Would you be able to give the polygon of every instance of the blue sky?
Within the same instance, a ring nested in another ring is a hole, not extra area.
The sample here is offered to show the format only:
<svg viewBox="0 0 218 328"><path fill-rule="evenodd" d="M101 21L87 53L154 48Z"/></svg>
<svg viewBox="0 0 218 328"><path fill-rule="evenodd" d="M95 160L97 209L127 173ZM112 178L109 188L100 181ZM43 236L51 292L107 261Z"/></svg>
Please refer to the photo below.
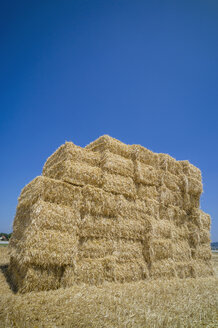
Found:
<svg viewBox="0 0 218 328"><path fill-rule="evenodd" d="M52 0L24 1L0 1L0 85L1 89L0 106L0 133L1 155L0 165L1 183L0 231L10 232L19 194L24 185L40 174L45 160L58 147L67 140L84 146L103 134L108 134L129 144L140 144L156 152L168 153L179 160L187 159L202 170L204 186L204 192L201 199L201 208L212 216L212 241L218 241L218 153L217 149L218 135L218 2L210 0L206 1L194 0L165 1L161 0L148 1L124 0L87 1L83 0L63 1Z"/></svg>

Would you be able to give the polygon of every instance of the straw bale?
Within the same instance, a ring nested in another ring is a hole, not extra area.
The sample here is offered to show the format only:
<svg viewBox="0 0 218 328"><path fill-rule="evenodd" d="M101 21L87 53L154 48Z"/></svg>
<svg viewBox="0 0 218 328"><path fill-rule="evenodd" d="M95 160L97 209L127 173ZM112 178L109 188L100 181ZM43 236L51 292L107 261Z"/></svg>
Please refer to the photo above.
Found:
<svg viewBox="0 0 218 328"><path fill-rule="evenodd" d="M192 261L183 261L181 262L176 262L175 265L176 273L178 278L182 279L186 278L193 277L194 273L193 270Z"/></svg>
<svg viewBox="0 0 218 328"><path fill-rule="evenodd" d="M183 172L183 168L179 161L176 161L174 158L167 154L160 153L158 154L159 160L159 168L163 170L163 171L167 171L173 174L174 175L178 176L182 174Z"/></svg>
<svg viewBox="0 0 218 328"><path fill-rule="evenodd" d="M200 229L204 229L208 231L209 233L210 229L211 221L210 215L207 214L198 208L193 208L191 212L190 217L191 222L195 225Z"/></svg>
<svg viewBox="0 0 218 328"><path fill-rule="evenodd" d="M15 219L13 229L13 234L10 240L10 248L18 247L17 243L22 242L22 237L27 234L27 227L31 230L38 231L49 230L49 229L58 231L62 232L75 233L77 228L77 224L80 219L80 213L79 208L75 206L70 208L65 206L61 206L56 204L38 200L35 204L31 205L31 200L30 198L29 205L25 204L22 207L22 202L20 202Z"/></svg>
<svg viewBox="0 0 218 328"><path fill-rule="evenodd" d="M124 262L130 260L139 259L139 258L143 259L143 255L142 253L143 247L141 242L137 241L121 239L116 240L101 238L82 238L79 243L78 250L78 259L87 258L91 258L95 259L98 258L102 258L106 256L113 256L117 262Z"/></svg>
<svg viewBox="0 0 218 328"><path fill-rule="evenodd" d="M197 230L190 231L192 232L189 231L188 238L188 240L190 247L195 248L200 244L200 239L199 230L195 229Z"/></svg>
<svg viewBox="0 0 218 328"><path fill-rule="evenodd" d="M171 205L180 207L181 209L183 206L184 201L183 197L183 194L179 191L173 191L169 189L165 186L164 185L159 188L160 194L160 203L165 206Z"/></svg>
<svg viewBox="0 0 218 328"><path fill-rule="evenodd" d="M144 279L149 276L148 270L146 265L143 260L136 260L118 264L113 257L108 256L107 258L102 258L93 260L91 259L84 259L78 262L75 271L75 283L97 284L95 285L101 284L106 281L113 282L122 282L136 281Z"/></svg>
<svg viewBox="0 0 218 328"><path fill-rule="evenodd" d="M181 234L187 235L189 232L189 231L186 225L189 218L187 215L187 213L181 208L177 206L171 206L173 205L166 206L161 204L160 207L160 213L159 213L161 221L162 220L166 220L171 222L174 223L174 224L176 228L176 232L177 236ZM184 231L182 234L182 230L184 229Z"/></svg>
<svg viewBox="0 0 218 328"><path fill-rule="evenodd" d="M45 229L48 230L53 230L62 232L75 233L77 232L77 225L81 218L79 209L76 205L70 208L52 203L45 202L40 200L32 206L31 211L31 222L32 228L36 229L41 231Z"/></svg>
<svg viewBox="0 0 218 328"><path fill-rule="evenodd" d="M130 261L134 262L140 260L140 261L144 261L143 252L143 245L141 241L130 240L120 239L115 244L115 248L112 255L116 258L116 262L119 263L124 263L128 261Z"/></svg>
<svg viewBox="0 0 218 328"><path fill-rule="evenodd" d="M190 233L195 232L199 232L201 228L197 223L196 225L196 221L192 219L192 216L190 215L188 216L189 220L187 222L187 226Z"/></svg>
<svg viewBox="0 0 218 328"><path fill-rule="evenodd" d="M207 229L202 229L199 231L200 239L200 243L205 244L211 245L210 244L211 241L210 236L210 231Z"/></svg>
<svg viewBox="0 0 218 328"><path fill-rule="evenodd" d="M198 245L197 248L193 249L192 250L192 255L194 259L204 260L206 261L211 260L212 256L212 254L210 244L206 243L208 244Z"/></svg>
<svg viewBox="0 0 218 328"><path fill-rule="evenodd" d="M190 221L192 225L192 226L197 227L199 229L200 229L204 228L202 224L201 216L201 212L202 212L200 209L196 208L192 208L190 212L189 211L188 220L188 226L190 226Z"/></svg>
<svg viewBox="0 0 218 328"><path fill-rule="evenodd" d="M138 161L143 163L147 165L154 166L152 167L158 168L159 161L159 157L158 154L155 153L140 145L133 145L131 146L132 154L132 158L134 161Z"/></svg>
<svg viewBox="0 0 218 328"><path fill-rule="evenodd" d="M101 157L99 153L95 153L91 151L89 151L81 147L75 145L74 143L70 142L65 142L65 144L61 145L47 160L42 171L45 172L52 166L57 163L62 161L69 160L73 162L84 163L86 163L92 166L99 166Z"/></svg>
<svg viewBox="0 0 218 328"><path fill-rule="evenodd" d="M200 206L200 195L198 196L192 194L186 193L184 193L183 196L183 208L186 212L188 216L191 215L193 209L201 207Z"/></svg>
<svg viewBox="0 0 218 328"><path fill-rule="evenodd" d="M152 262L150 270L150 274L151 278L157 279L158 278L164 278L169 279L175 277L176 277L177 273L176 271L175 262L171 259L167 260L162 260L154 262Z"/></svg>
<svg viewBox="0 0 218 328"><path fill-rule="evenodd" d="M146 185L152 185L159 186L161 181L160 178L160 171L156 169L149 165L147 165L138 161L136 161L135 164L135 181L138 183L142 183Z"/></svg>
<svg viewBox="0 0 218 328"><path fill-rule="evenodd" d="M134 166L132 160L121 156L116 154L114 154L108 151L104 151L102 155L101 162L101 166L102 170L107 171L110 173L117 174L124 176L133 178L134 176Z"/></svg>
<svg viewBox="0 0 218 328"><path fill-rule="evenodd" d="M153 200L158 201L159 199L159 194L156 186L145 185L140 183L140 184L137 185L137 195L140 199L144 199L149 198Z"/></svg>
<svg viewBox="0 0 218 328"><path fill-rule="evenodd" d="M143 210L143 209L140 205L142 204L138 204L137 200L134 200L128 199L122 195L116 195L116 217L118 217L120 216L124 218L128 218L135 219L144 217L145 213Z"/></svg>
<svg viewBox="0 0 218 328"><path fill-rule="evenodd" d="M103 135L93 142L92 142L84 148L95 152L100 152L100 153L107 150L111 152L112 153L122 156L126 158L131 159L131 148L130 146L125 144L120 141L113 138L107 135Z"/></svg>
<svg viewBox="0 0 218 328"><path fill-rule="evenodd" d="M11 238L10 239L9 245L11 248L16 246L19 241L25 233L26 229L27 229L31 222L30 217L30 207L24 206L19 206L19 208L17 208L16 213L13 224L13 233Z"/></svg>
<svg viewBox="0 0 218 328"><path fill-rule="evenodd" d="M81 190L78 186L73 186L64 182L56 180L46 177L42 176L38 176L28 184L24 187L20 195L19 200L17 211L19 211L20 206L24 207L25 203L28 206L35 203L39 199L47 202L54 203L66 206L70 206L77 205L81 200Z"/></svg>
<svg viewBox="0 0 218 328"><path fill-rule="evenodd" d="M177 226L177 231L176 229L177 235L177 239L180 240L188 240L189 232L188 228L186 223L182 224L180 225L182 226Z"/></svg>
<svg viewBox="0 0 218 328"><path fill-rule="evenodd" d="M23 264L33 263L33 265L37 265L45 267L49 265L54 265L61 266L71 264L74 260L77 253L78 238L76 234L64 232L43 229L42 231L31 228L29 231L26 231L26 235L19 243L19 245L22 250L17 256L18 261Z"/></svg>
<svg viewBox="0 0 218 328"><path fill-rule="evenodd" d="M190 233L197 231L198 233L201 229L200 221L195 220L195 217L192 216L192 213L190 213L188 217L187 224L187 226L189 230L189 232L192 232Z"/></svg>
<svg viewBox="0 0 218 328"><path fill-rule="evenodd" d="M135 281L143 280L149 277L149 273L148 268L146 264L143 260L139 260L135 259L137 260L127 262L120 264L115 265L114 272L114 277L111 277L117 282L122 282L120 283Z"/></svg>
<svg viewBox="0 0 218 328"><path fill-rule="evenodd" d="M73 263L70 265L64 266L63 269L63 274L62 274L60 282L60 286L64 288L73 286L74 284L75 286L75 266Z"/></svg>
<svg viewBox="0 0 218 328"><path fill-rule="evenodd" d="M55 179L64 181L75 185L82 186L86 185L87 184L93 185L99 187L101 186L103 181L102 178L102 171L100 168L91 166L89 164L83 163L76 163L72 161L68 160L66 160L58 163L52 166L45 171L43 173L44 176Z"/></svg>
<svg viewBox="0 0 218 328"><path fill-rule="evenodd" d="M185 214L186 213L181 211L179 207L170 205L168 206L166 206L162 204L160 204L159 209L159 213L161 221L162 219L176 222L176 218L181 216L181 215L180 211Z"/></svg>
<svg viewBox="0 0 218 328"><path fill-rule="evenodd" d="M159 219L159 202L148 198L131 200L124 199L126 198L121 195L117 195L117 216L128 217L128 218L137 219L141 219L147 221L148 218L155 219Z"/></svg>
<svg viewBox="0 0 218 328"><path fill-rule="evenodd" d="M116 195L116 217L120 217L127 218L134 220L142 220L146 222L147 225L149 221L160 218L159 217L159 203L156 201L148 198L142 199L128 200L122 195Z"/></svg>
<svg viewBox="0 0 218 328"><path fill-rule="evenodd" d="M143 199L143 201L139 200L136 200L136 204L138 204L138 206L141 206L143 210L148 216L158 220L159 218L159 209L160 207L159 202L148 198L149 199Z"/></svg>
<svg viewBox="0 0 218 328"><path fill-rule="evenodd" d="M187 239L188 233L189 235L189 230L187 226L187 219L188 219L187 215L185 211L176 206L170 206L168 207L164 206L160 206L160 217L161 221L159 222L164 222L166 221L171 223L171 231L172 239L176 240Z"/></svg>
<svg viewBox="0 0 218 328"><path fill-rule="evenodd" d="M205 229L210 230L211 223L211 219L210 215L206 213L201 210L199 210L200 214L200 218L202 226Z"/></svg>
<svg viewBox="0 0 218 328"><path fill-rule="evenodd" d="M77 262L74 272L74 280L76 284L86 283L87 284L96 284L94 285L102 284L106 279L106 273L111 275L110 271L114 272L115 261L112 260L107 258L100 258L98 259L83 259Z"/></svg>
<svg viewBox="0 0 218 328"><path fill-rule="evenodd" d="M15 267L17 266L10 267L9 265L8 271L8 275L10 278L10 283L11 287L14 292L18 292L21 287L22 289L22 285L23 286L26 273L27 273L27 267L24 268L26 269L22 271L25 273L24 275L21 275L20 273L19 266Z"/></svg>
<svg viewBox="0 0 218 328"><path fill-rule="evenodd" d="M151 240L150 245L150 257L152 261L157 261L171 258L172 256L172 241L169 239L165 239L157 238L159 239L155 239Z"/></svg>
<svg viewBox="0 0 218 328"><path fill-rule="evenodd" d="M82 189L83 200L81 208L81 212L87 214L99 215L102 216L115 217L117 212L116 205L117 204L116 197L115 195L98 188L89 185L85 185Z"/></svg>
<svg viewBox="0 0 218 328"><path fill-rule="evenodd" d="M144 199L149 198L153 200L158 201L159 199L159 193L156 186L151 186L145 185L141 183L137 184L137 195L140 199Z"/></svg>
<svg viewBox="0 0 218 328"><path fill-rule="evenodd" d="M176 261L184 262L192 260L191 259L191 255L192 257L191 250L189 244L187 240L183 240L181 241L177 241L172 244L172 259Z"/></svg>
<svg viewBox="0 0 218 328"><path fill-rule="evenodd" d="M176 230L177 230L175 226L172 222L165 220L158 220L160 221L156 221L152 222L152 227L151 234L156 238L166 238L173 239L175 238L177 233Z"/></svg>
<svg viewBox="0 0 218 328"><path fill-rule="evenodd" d="M193 272L193 277L197 278L198 277L206 277L213 276L213 274L214 274L212 265L211 261L196 260L192 260L191 264Z"/></svg>
<svg viewBox="0 0 218 328"><path fill-rule="evenodd" d="M12 254L10 257L10 261L8 269L8 276L10 277L10 281L13 287L14 291L17 291L22 284L27 272L28 266L20 264L18 260L17 259L16 252L14 257Z"/></svg>
<svg viewBox="0 0 218 328"><path fill-rule="evenodd" d="M183 209L187 212L189 213L192 212L193 209L195 209L199 208L200 204L200 195L194 195L189 193L185 193L183 196Z"/></svg>
<svg viewBox="0 0 218 328"><path fill-rule="evenodd" d="M194 178L190 177L188 177L188 183L187 187L188 191L190 194L199 196L201 195L203 191L203 187L201 181L198 180Z"/></svg>
<svg viewBox="0 0 218 328"><path fill-rule="evenodd" d="M174 227L172 236L177 240L189 239L190 230L189 226L190 220L190 218L184 210L176 206L165 206L161 205L160 208L160 219L165 221L166 220L171 222L174 223Z"/></svg>
<svg viewBox="0 0 218 328"><path fill-rule="evenodd" d="M37 291L55 289L60 287L60 279L63 273L63 267L57 266L48 265L45 267L35 265L25 264L21 263L18 259L11 256L10 263L9 267L8 272L10 276L10 280L13 286L14 291L19 291L19 293L24 293L33 291Z"/></svg>
<svg viewBox="0 0 218 328"><path fill-rule="evenodd" d="M135 200L130 200L123 196L124 195L117 195L115 196L116 202L116 218L117 216L133 218L135 219L137 216L138 209L140 211L141 208L138 208Z"/></svg>
<svg viewBox="0 0 218 328"><path fill-rule="evenodd" d="M193 223L193 221L190 221L187 225L189 232L189 239L190 245L195 246L196 246L199 244L210 244L211 240L210 239L210 231L207 229L200 228Z"/></svg>
<svg viewBox="0 0 218 328"><path fill-rule="evenodd" d="M35 291L45 291L53 289L58 289L60 286L60 282L63 272L63 268L58 266L48 266L47 268L43 268L39 266L34 265L30 267L29 266L26 272L25 278L20 281L19 289L19 293L23 293Z"/></svg>
<svg viewBox="0 0 218 328"><path fill-rule="evenodd" d="M136 196L136 190L135 185L132 179L132 178L119 175L112 174L104 172L103 177L103 189L106 191L118 194L122 194L126 196L127 197L135 198Z"/></svg>
<svg viewBox="0 0 218 328"><path fill-rule="evenodd" d="M193 208L195 209L192 209L191 218L192 222L196 224L199 228L201 228L205 229L209 231L210 230L211 220L210 215L197 208Z"/></svg>
<svg viewBox="0 0 218 328"><path fill-rule="evenodd" d="M113 255L112 254L116 246L115 245L115 241L111 239L99 238L90 238L86 237L88 238L80 238L78 249L78 256L79 260L85 258L90 258L94 259L98 258L102 258L109 255Z"/></svg>
<svg viewBox="0 0 218 328"><path fill-rule="evenodd" d="M96 217L89 215L85 215L83 219L79 225L79 233L80 237L84 237L85 238L89 237L98 238L102 237L111 239L122 238L136 240L142 240L145 238L146 232L150 227L150 222L139 220L133 220L126 218L122 218L120 217L115 219L109 218L100 217Z"/></svg>
<svg viewBox="0 0 218 328"><path fill-rule="evenodd" d="M177 176L168 172L163 174L162 175L162 181L168 189L169 189L173 191L180 192L182 190L183 186L183 179L182 181L181 176Z"/></svg>
<svg viewBox="0 0 218 328"><path fill-rule="evenodd" d="M199 169L193 165L187 160L183 160L185 161L178 161L178 162L182 167L183 172L185 175L196 179L200 182L202 181L202 178L200 169Z"/></svg>

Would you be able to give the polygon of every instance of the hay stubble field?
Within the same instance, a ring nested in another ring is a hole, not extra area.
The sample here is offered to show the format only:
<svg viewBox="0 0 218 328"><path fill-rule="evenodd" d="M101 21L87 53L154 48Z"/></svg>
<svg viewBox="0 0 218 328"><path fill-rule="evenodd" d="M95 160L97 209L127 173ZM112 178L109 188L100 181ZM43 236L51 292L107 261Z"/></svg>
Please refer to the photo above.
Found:
<svg viewBox="0 0 218 328"><path fill-rule="evenodd" d="M46 327L50 328L55 327L74 327L78 328L87 327L91 328L114 327L128 328L147 327L157 328L162 327L204 327L213 328L218 327L218 253L213 253L213 264L215 273L215 277L192 279L150 280L134 283L116 284L116 285L108 283L100 286L87 286L85 285L45 292L32 292L24 295L14 294L6 281L5 275L7 271L8 260L8 252L7 247L0 247L0 286L1 290L0 307L0 327Z"/></svg>

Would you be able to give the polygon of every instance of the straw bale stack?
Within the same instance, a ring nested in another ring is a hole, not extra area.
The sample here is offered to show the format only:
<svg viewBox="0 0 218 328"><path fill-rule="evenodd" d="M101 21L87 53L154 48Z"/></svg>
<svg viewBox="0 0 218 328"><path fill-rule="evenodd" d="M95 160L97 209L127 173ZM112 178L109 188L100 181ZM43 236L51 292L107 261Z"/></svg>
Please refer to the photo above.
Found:
<svg viewBox="0 0 218 328"><path fill-rule="evenodd" d="M10 262L9 271L14 288L20 292L24 292L54 289L79 284L101 284L105 282L127 282L153 278L190 277L207 276L213 274L210 262L210 216L199 209L199 202L202 191L201 172L187 161L177 161L167 154L157 154L139 145L127 145L108 136L103 136L84 148L79 147L68 141L48 158L44 166L42 176L36 178L23 189L19 198L10 245Z"/></svg>

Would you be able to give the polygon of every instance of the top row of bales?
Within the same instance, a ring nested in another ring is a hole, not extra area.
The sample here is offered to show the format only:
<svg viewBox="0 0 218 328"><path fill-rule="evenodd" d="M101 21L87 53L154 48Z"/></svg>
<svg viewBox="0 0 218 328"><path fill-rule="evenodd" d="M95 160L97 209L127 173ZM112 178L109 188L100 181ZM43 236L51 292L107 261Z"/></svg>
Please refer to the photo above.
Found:
<svg viewBox="0 0 218 328"><path fill-rule="evenodd" d="M55 179L59 179L72 184L82 186L87 184L101 188L108 192L122 194L127 197L134 198L138 197L143 198L148 196L153 198L160 202L164 202L164 198L168 197L171 204L173 200L177 206L185 207L188 211L190 207L199 207L199 202L202 189L201 173L199 169L194 166L187 161L178 161L166 154L157 154L139 145L127 145L119 141L108 136L103 136L84 148L76 146L71 142L67 142L58 149L47 161L43 169L43 175ZM174 198L170 194L169 190L174 192ZM160 199L161 195L163 199Z"/></svg>

